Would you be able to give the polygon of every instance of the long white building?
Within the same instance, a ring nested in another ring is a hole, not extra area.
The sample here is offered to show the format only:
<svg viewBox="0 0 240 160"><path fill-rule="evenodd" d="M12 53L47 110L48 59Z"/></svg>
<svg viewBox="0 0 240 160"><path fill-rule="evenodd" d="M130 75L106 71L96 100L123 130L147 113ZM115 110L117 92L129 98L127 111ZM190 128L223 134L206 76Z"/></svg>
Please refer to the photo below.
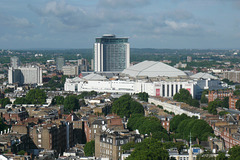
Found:
<svg viewBox="0 0 240 160"><path fill-rule="evenodd" d="M194 83L193 81L181 82L173 82L175 81L169 82L164 81L156 82L132 81L114 80L87 80L83 78L75 77L77 78L71 79L67 79L64 87L65 91L71 91L78 92L87 91L91 91L93 90L99 92L120 93L127 93L131 94L143 92L147 92L149 95L153 96L172 97L182 88L189 90L193 97L194 95Z"/></svg>
<svg viewBox="0 0 240 160"><path fill-rule="evenodd" d="M194 77L193 78L189 77L182 71L160 62L145 61L130 67L124 70L116 80L110 80L105 77L95 73L92 73L86 76L81 78L77 77L72 79L66 79L65 85L64 87L65 91L81 92L84 91L91 91L115 93L127 93L132 94L136 93L145 92L152 96L173 97L181 88L188 90L193 98L200 98L202 90L207 89L222 88L220 81L215 79L213 80L207 76L205 79Z"/></svg>

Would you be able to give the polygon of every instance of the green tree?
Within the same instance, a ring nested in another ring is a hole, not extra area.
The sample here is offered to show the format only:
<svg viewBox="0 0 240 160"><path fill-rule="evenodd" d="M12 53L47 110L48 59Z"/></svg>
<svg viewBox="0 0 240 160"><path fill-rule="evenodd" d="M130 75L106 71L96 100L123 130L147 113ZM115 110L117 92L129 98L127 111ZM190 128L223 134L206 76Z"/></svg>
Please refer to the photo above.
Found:
<svg viewBox="0 0 240 160"><path fill-rule="evenodd" d="M23 150L20 151L16 154L20 155L24 155L25 153L25 151Z"/></svg>
<svg viewBox="0 0 240 160"><path fill-rule="evenodd" d="M239 90L235 90L233 93L233 95L239 96L240 94L240 90L238 89Z"/></svg>
<svg viewBox="0 0 240 160"><path fill-rule="evenodd" d="M26 100L31 103L34 104L44 104L46 101L47 96L44 90L37 88L35 89L31 89L26 95Z"/></svg>
<svg viewBox="0 0 240 160"><path fill-rule="evenodd" d="M170 122L170 129L173 133L174 132L176 131L178 127L181 122L182 121L186 119L190 119L190 117L185 114L180 114L182 115L177 115L173 117L173 118Z"/></svg>
<svg viewBox="0 0 240 160"><path fill-rule="evenodd" d="M147 94L149 93L143 92L139 93L138 94L138 98L143 101L148 102L149 95Z"/></svg>
<svg viewBox="0 0 240 160"><path fill-rule="evenodd" d="M79 101L76 95L68 95L64 100L64 109L69 112L73 110L79 109L80 108L79 103Z"/></svg>
<svg viewBox="0 0 240 160"><path fill-rule="evenodd" d="M85 156L94 156L95 154L95 141L93 140L85 144L84 149Z"/></svg>
<svg viewBox="0 0 240 160"><path fill-rule="evenodd" d="M213 101L208 104L208 112L212 114L217 115L217 109L215 108L220 107L221 107L221 101L217 100Z"/></svg>
<svg viewBox="0 0 240 160"><path fill-rule="evenodd" d="M173 97L173 99L179 102L183 102L193 106L195 107L199 107L200 104L199 103L197 100L193 99L189 91L185 89L180 89L178 93L176 93Z"/></svg>
<svg viewBox="0 0 240 160"><path fill-rule="evenodd" d="M231 149L230 149L228 153L229 153L230 157L229 156L229 160L239 160L240 158L240 146L238 145L233 146Z"/></svg>
<svg viewBox="0 0 240 160"><path fill-rule="evenodd" d="M9 98L2 98L4 99L0 99L0 103L3 109L7 104L11 104L11 102Z"/></svg>
<svg viewBox="0 0 240 160"><path fill-rule="evenodd" d="M130 142L129 142L121 146L122 152L129 151L133 148L135 148L135 143L136 142L132 141Z"/></svg>
<svg viewBox="0 0 240 160"><path fill-rule="evenodd" d="M14 100L14 104L29 104L28 100L24 97L17 97L15 101Z"/></svg>
<svg viewBox="0 0 240 160"><path fill-rule="evenodd" d="M150 138L146 138L143 142L136 144L136 146L134 150L131 154L126 160L161 160L168 160L169 155L167 150L164 149L164 145L159 141L155 140L157 139Z"/></svg>
<svg viewBox="0 0 240 160"><path fill-rule="evenodd" d="M55 96L52 101L52 104L55 105L63 105L64 103L64 97L62 96Z"/></svg>
<svg viewBox="0 0 240 160"><path fill-rule="evenodd" d="M223 108L229 108L229 97L225 97L222 101L221 106Z"/></svg>
<svg viewBox="0 0 240 160"><path fill-rule="evenodd" d="M217 158L216 156L216 160L228 160L228 156L227 158L224 152L219 152Z"/></svg>
<svg viewBox="0 0 240 160"><path fill-rule="evenodd" d="M126 94L127 95L124 95L119 98L113 102L112 108L112 112L117 114L118 115L122 117L127 116L125 117L129 118L131 114L138 114L136 113L144 114L144 110L143 106L139 103L132 99L130 95Z"/></svg>
<svg viewBox="0 0 240 160"><path fill-rule="evenodd" d="M4 130L8 129L8 127L3 121L1 117L0 119L0 131L4 131Z"/></svg>
<svg viewBox="0 0 240 160"><path fill-rule="evenodd" d="M235 104L237 109L240 110L240 100L237 100L236 104Z"/></svg>
<svg viewBox="0 0 240 160"><path fill-rule="evenodd" d="M189 135L191 131L192 137L194 139L198 138L200 141L204 141L208 139L208 136L214 136L212 128L208 125L208 123L203 120L193 118L189 117L186 117L186 115L176 115L170 122L170 129L176 133L176 135L175 133L176 138L182 138L188 140L189 140ZM172 125L174 126L171 126Z"/></svg>

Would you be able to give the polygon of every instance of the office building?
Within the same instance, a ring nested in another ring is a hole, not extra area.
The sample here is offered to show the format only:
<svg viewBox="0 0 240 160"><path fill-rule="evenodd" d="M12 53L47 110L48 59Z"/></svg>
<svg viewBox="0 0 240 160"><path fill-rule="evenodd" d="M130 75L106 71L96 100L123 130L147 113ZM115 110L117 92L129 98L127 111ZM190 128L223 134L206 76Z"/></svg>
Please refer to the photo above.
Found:
<svg viewBox="0 0 240 160"><path fill-rule="evenodd" d="M56 62L56 67L58 71L61 71L63 66L65 65L65 62L64 57L57 57Z"/></svg>
<svg viewBox="0 0 240 160"><path fill-rule="evenodd" d="M8 71L8 80L9 84L17 83L20 84L42 84L42 69L38 67L18 67L18 69L13 69L15 68L10 67Z"/></svg>
<svg viewBox="0 0 240 160"><path fill-rule="evenodd" d="M64 66L62 67L63 75L72 76L76 76L80 74L81 70L80 71L80 66Z"/></svg>
<svg viewBox="0 0 240 160"><path fill-rule="evenodd" d="M83 72L87 72L89 69L89 64L87 59L81 58L83 59L78 59L78 66L79 66L81 71Z"/></svg>
<svg viewBox="0 0 240 160"><path fill-rule="evenodd" d="M15 57L11 57L10 61L11 63L11 67L15 69L17 69L20 65L20 61L18 57L14 56Z"/></svg>
<svg viewBox="0 0 240 160"><path fill-rule="evenodd" d="M129 67L130 63L130 46L128 40L129 39L125 37L119 38L112 34L105 34L100 38L96 38L96 41L94 45L94 68L95 72L102 72L107 71L120 72Z"/></svg>

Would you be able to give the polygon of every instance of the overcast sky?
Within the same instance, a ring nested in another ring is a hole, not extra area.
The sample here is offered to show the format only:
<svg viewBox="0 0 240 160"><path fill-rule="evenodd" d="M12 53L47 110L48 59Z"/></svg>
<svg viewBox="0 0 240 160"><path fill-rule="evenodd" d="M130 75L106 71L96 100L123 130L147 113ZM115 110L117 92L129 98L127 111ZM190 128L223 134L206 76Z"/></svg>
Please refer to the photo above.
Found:
<svg viewBox="0 0 240 160"><path fill-rule="evenodd" d="M99 37L106 33L112 33L119 37L129 37L130 47L139 48L172 48L176 49L187 48L197 48L201 49L214 48L240 48L240 0L0 0L0 48L6 49L50 48L92 48L96 37Z"/></svg>

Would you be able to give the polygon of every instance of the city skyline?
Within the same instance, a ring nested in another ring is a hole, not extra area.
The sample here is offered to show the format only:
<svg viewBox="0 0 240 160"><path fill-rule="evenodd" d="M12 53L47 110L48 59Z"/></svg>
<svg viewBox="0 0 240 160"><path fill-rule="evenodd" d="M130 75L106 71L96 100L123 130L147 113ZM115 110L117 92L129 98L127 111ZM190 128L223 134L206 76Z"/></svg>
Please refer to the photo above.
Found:
<svg viewBox="0 0 240 160"><path fill-rule="evenodd" d="M20 2L16 0L0 1L0 49L18 49L41 48L91 48L95 38L108 33L117 35L121 37L128 37L132 48L162 48L179 49L186 48L209 49L236 49L240 48L238 42L240 39L240 18L237 16L240 12L240 2L233 0L226 1L220 0L214 0L210 1L204 0L199 0L193 1L187 0L181 1L172 0L168 1L146 0L133 0L129 1L117 0L93 0L89 1L63 0L55 1L57 0L46 1L48 0L36 1L24 0Z"/></svg>

